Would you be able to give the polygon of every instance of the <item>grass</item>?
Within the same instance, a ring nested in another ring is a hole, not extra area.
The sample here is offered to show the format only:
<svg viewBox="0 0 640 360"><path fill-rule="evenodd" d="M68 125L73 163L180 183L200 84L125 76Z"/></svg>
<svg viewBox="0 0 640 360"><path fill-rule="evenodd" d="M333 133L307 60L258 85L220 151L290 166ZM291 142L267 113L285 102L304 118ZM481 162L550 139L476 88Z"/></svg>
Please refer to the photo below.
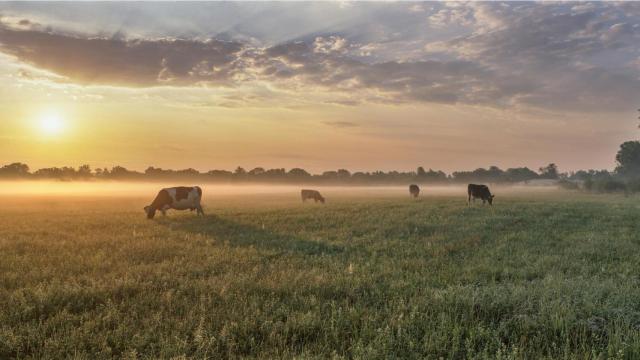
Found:
<svg viewBox="0 0 640 360"><path fill-rule="evenodd" d="M405 196L365 196L334 195L325 206L299 203L296 197L277 195L218 197L205 204L206 217L174 212L153 221L146 220L141 208L149 199L124 198L30 199L5 199L0 219L0 358L161 358L184 357L207 358L446 358L459 359L640 358L640 208L636 198L559 192L539 195L498 195L494 207L467 207L464 197L428 196L415 201Z"/></svg>

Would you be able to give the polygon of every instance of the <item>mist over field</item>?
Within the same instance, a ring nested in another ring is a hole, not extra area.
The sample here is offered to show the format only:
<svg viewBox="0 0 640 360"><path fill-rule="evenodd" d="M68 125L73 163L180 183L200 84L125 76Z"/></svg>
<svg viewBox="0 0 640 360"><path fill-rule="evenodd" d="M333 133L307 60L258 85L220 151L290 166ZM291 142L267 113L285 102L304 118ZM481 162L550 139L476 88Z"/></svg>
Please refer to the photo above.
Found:
<svg viewBox="0 0 640 360"><path fill-rule="evenodd" d="M144 182L108 181L78 181L68 182L39 180L41 181L0 181L0 195L12 197L67 197L71 198L94 197L105 197L114 198L123 197L148 198L152 200L159 190L167 187L178 186L190 186L199 185L203 190L203 201L224 197L234 197L249 198L257 196L262 197L273 195L300 200L300 189L318 189L330 199L334 197L338 198L367 197L409 197L408 186L332 186L313 184L290 185L274 184L243 184L225 185L217 183ZM420 185L421 197L440 196L459 196L466 199L467 193L467 185ZM560 190L558 186L552 185L535 186L515 185L498 185L492 187L493 192L499 194L533 194L548 193Z"/></svg>

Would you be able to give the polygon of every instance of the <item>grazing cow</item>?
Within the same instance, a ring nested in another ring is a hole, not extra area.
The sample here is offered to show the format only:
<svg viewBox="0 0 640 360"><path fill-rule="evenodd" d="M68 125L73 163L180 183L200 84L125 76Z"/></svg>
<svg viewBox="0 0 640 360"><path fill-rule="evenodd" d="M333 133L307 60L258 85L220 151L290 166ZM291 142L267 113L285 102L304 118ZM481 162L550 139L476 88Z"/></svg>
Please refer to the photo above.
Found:
<svg viewBox="0 0 640 360"><path fill-rule="evenodd" d="M197 215L204 214L201 204L202 191L200 187L196 186L192 187L173 187L160 190L153 202L149 206L143 207L149 219L153 219L157 210L161 211L163 215L166 215L166 210L170 209L181 210L197 210Z"/></svg>
<svg viewBox="0 0 640 360"><path fill-rule="evenodd" d="M420 192L420 189L418 185L412 184L409 187L409 189L410 195L414 197L415 198L417 198Z"/></svg>
<svg viewBox="0 0 640 360"><path fill-rule="evenodd" d="M488 205L492 205L493 198L496 196L492 195L489 188L485 185L468 184L468 204L470 205L472 197L475 203L476 198L482 199L484 205L486 200L490 204Z"/></svg>
<svg viewBox="0 0 640 360"><path fill-rule="evenodd" d="M324 204L325 202L325 198L316 190L303 189L302 191L301 189L301 198L304 203L307 199L313 199L316 203L319 201Z"/></svg>

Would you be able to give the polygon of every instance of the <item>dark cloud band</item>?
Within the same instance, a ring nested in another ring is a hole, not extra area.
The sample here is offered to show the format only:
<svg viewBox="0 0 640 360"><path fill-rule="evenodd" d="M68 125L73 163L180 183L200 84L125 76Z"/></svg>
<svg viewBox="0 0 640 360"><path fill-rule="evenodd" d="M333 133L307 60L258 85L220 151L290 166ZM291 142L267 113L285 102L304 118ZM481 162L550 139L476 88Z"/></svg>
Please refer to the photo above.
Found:
<svg viewBox="0 0 640 360"><path fill-rule="evenodd" d="M526 3L473 3L449 7L445 4L428 20L439 27L447 27L453 22L474 28L470 33L434 44L418 45L425 50L420 58L373 62L359 55L384 47L384 43L351 43L348 37L332 34L267 46L256 46L239 40L151 39L128 40L117 36L112 38L80 36L53 32L28 19L20 20L18 28L0 24L0 50L34 66L54 72L80 84L99 84L135 87L171 86L235 86L256 81L270 82L279 88L298 91L306 88L321 89L346 96L330 102L351 105L364 101L392 103L420 102L477 104L502 107L519 105L578 111L610 111L633 105L640 90L639 68L640 58L636 45L640 39L640 5L561 4L545 5ZM413 7L407 6L407 11L416 11Z"/></svg>

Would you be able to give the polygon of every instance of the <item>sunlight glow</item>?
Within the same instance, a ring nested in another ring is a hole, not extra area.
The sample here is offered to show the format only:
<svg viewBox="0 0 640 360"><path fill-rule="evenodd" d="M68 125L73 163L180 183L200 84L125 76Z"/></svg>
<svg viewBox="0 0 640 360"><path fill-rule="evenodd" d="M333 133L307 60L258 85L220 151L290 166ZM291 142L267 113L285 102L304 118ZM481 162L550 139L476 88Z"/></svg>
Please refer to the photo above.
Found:
<svg viewBox="0 0 640 360"><path fill-rule="evenodd" d="M62 119L59 115L50 113L44 115L40 118L39 125L42 132L47 135L57 135L63 132L64 128L64 123Z"/></svg>

